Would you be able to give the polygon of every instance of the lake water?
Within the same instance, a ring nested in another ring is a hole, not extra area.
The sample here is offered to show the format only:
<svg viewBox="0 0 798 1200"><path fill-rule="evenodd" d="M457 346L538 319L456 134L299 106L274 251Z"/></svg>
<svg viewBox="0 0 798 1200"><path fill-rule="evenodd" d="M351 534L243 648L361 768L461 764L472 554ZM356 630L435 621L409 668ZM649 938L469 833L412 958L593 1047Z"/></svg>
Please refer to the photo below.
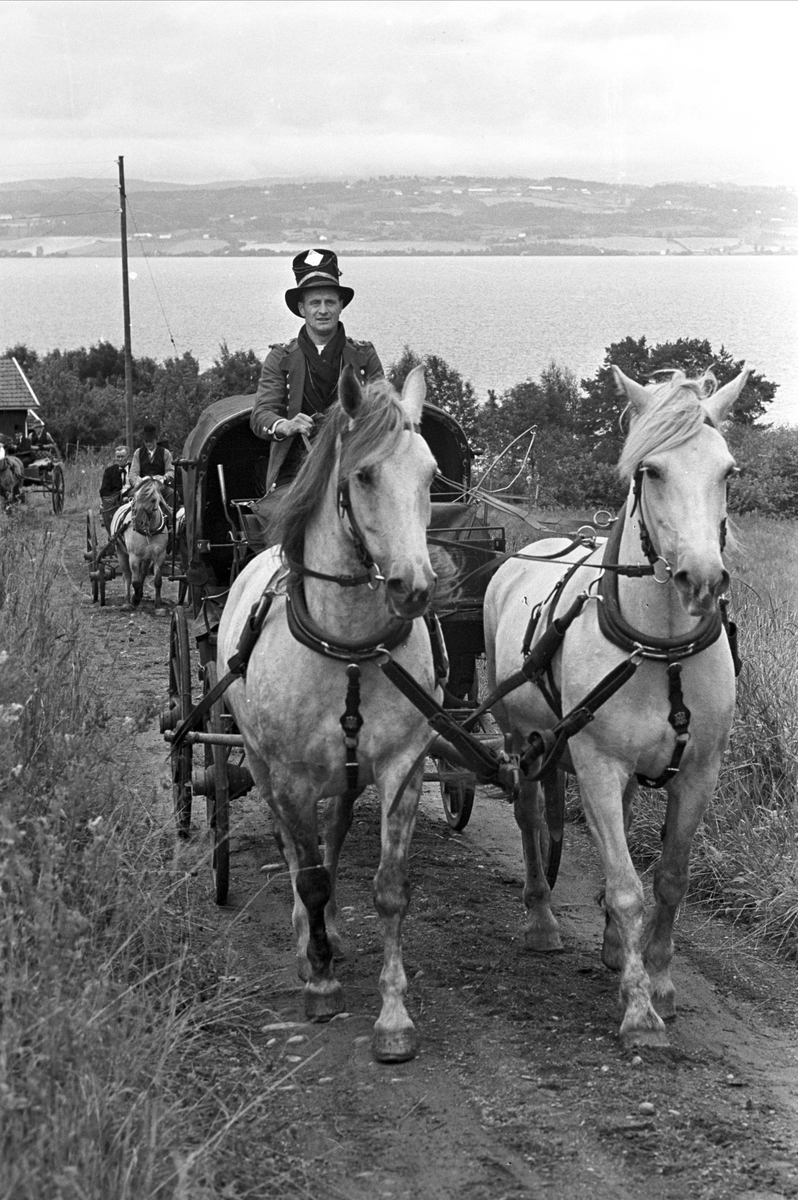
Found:
<svg viewBox="0 0 798 1200"><path fill-rule="evenodd" d="M798 257L739 257L671 257L355 258L342 261L345 282L357 292L344 317L349 336L372 339L385 365L396 359L405 343L420 353L437 353L472 381L480 398L492 387L500 391L528 377L536 378L553 358L581 377L596 373L608 345L629 335L655 342L683 337L707 338L716 350L723 344L738 358L745 358L780 387L769 416L779 422L798 423ZM133 353L161 359L190 350L204 367L210 365L224 340L231 349L252 348L262 358L271 342L288 340L299 327L281 298L291 281L290 259L138 258L129 262ZM102 339L123 343L120 265L116 258L38 259L0 259L0 349L22 342L40 351L89 345Z"/></svg>

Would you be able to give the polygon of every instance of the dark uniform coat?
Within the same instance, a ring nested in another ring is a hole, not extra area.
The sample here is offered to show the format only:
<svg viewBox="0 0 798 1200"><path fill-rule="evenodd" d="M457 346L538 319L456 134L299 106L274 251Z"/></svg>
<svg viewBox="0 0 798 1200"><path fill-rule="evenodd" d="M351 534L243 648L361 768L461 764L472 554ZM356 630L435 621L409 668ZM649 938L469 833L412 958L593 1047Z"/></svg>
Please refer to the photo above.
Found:
<svg viewBox="0 0 798 1200"><path fill-rule="evenodd" d="M306 370L304 354L296 338L287 344L274 344L264 362L250 422L253 433L273 442L270 452L266 482L266 492L270 491L276 481L294 440L291 436L278 441L270 434L274 424L281 419L290 419L302 412L304 395ZM365 341L355 341L347 337L342 354L342 369L351 363L361 385L384 376L384 371L372 343Z"/></svg>

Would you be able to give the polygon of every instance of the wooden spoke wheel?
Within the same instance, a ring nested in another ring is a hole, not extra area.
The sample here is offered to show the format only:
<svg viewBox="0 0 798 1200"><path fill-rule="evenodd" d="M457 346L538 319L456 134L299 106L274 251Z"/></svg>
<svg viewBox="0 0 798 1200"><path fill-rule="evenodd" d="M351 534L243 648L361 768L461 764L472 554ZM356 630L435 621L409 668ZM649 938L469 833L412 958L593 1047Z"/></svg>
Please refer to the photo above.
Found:
<svg viewBox="0 0 798 1200"><path fill-rule="evenodd" d="M211 863L215 900L218 905L224 905L227 900L229 885L229 792L228 766L229 748L221 745L205 745L205 766L213 766L214 785L206 796L206 810L211 842ZM213 704L204 721L205 732L212 734L227 732L223 718L224 707L221 698ZM205 669L205 695L215 687L218 678L216 663L208 663Z"/></svg>
<svg viewBox="0 0 798 1200"><path fill-rule="evenodd" d="M93 511L89 510L86 520L86 558L88 562L93 603L99 602L101 606L105 606L105 585L106 581L104 561L100 557L100 550L97 532L96 517Z"/></svg>
<svg viewBox="0 0 798 1200"><path fill-rule="evenodd" d="M446 820L450 827L459 832L465 829L472 814L475 796L476 784L475 776L467 776L464 771L459 778L446 779L442 778L440 783L442 803ZM436 760L437 766L440 773L445 773L448 765L442 760Z"/></svg>
<svg viewBox="0 0 798 1200"><path fill-rule="evenodd" d="M566 778L564 772L555 770L552 774L542 778L541 782L545 805L545 821L543 833L541 837L541 851L545 875L550 888L554 887L558 875L562 853Z"/></svg>
<svg viewBox="0 0 798 1200"><path fill-rule="evenodd" d="M175 719L172 727L176 728L188 715L192 708L190 647L186 611L182 608L176 608L172 615L170 629L169 668L169 708ZM185 838L189 836L192 802L192 746L185 741L179 748L170 750L170 761L174 810L178 837Z"/></svg>
<svg viewBox="0 0 798 1200"><path fill-rule="evenodd" d="M65 483L63 467L60 463L55 463L53 469L51 487L51 492L53 512L57 515L63 514L65 492Z"/></svg>

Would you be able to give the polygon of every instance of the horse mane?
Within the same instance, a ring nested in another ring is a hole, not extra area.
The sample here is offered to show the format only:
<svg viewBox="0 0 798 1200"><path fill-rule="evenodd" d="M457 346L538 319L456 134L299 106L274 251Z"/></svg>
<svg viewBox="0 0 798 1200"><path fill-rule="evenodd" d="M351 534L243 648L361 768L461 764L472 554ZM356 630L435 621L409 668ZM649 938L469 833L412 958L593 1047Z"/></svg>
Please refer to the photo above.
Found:
<svg viewBox="0 0 798 1200"><path fill-rule="evenodd" d="M650 403L639 415L633 412L629 432L618 463L618 472L624 480L630 481L641 462L650 453L672 449L685 443L698 433L707 418L707 411L701 402L716 390L717 381L710 370L695 379L688 379L682 370L667 372L668 377L660 382L648 385L652 398Z"/></svg>
<svg viewBox="0 0 798 1200"><path fill-rule="evenodd" d="M362 392L362 407L355 421L351 420L338 399L326 413L318 435L295 480L274 511L274 535L288 562L302 562L306 529L321 507L329 480L335 468L338 455L338 479L344 482L357 470L372 466L388 457L395 447L403 430L409 427L407 416L393 387L383 378L369 383Z"/></svg>

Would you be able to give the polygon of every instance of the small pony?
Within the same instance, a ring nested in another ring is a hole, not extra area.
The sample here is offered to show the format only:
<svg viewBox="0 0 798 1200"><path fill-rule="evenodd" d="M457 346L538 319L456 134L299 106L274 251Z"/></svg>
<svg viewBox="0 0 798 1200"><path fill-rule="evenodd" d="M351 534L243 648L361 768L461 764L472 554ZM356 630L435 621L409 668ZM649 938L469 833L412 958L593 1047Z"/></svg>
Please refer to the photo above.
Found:
<svg viewBox="0 0 798 1200"><path fill-rule="evenodd" d="M587 821L602 858L606 878L603 962L620 973L620 997L624 1012L619 1036L624 1045L667 1045L664 1021L675 1018L674 986L670 974L675 914L687 891L691 842L714 789L731 730L735 699L734 659L721 604L730 579L721 557L726 536L726 485L736 466L719 429L746 383L748 369L715 392L711 375L690 381L680 372L651 388L636 383L613 367L616 385L627 398L632 421L618 468L630 491L607 540L596 547L552 540L534 542L498 569L487 590L484 609L489 690L519 669L522 658L573 605L574 617L540 685L526 684L507 694L493 710L514 749L522 752L531 730L551 729L560 713L573 713L614 670L624 671L626 680L570 740L561 764L576 774ZM541 855L545 830L537 780L525 778L514 813L522 834L525 865L526 945L537 952L562 949ZM653 878L654 908L644 924L644 892L630 856L626 838L638 783L666 789L668 796L661 855Z"/></svg>
<svg viewBox="0 0 798 1200"><path fill-rule="evenodd" d="M6 510L23 501L22 488L24 477L24 465L18 457L7 454L4 446L0 443L0 497Z"/></svg>
<svg viewBox="0 0 798 1200"><path fill-rule="evenodd" d="M160 488L154 478L146 477L139 480L129 504L124 505L115 513L111 523L111 534L115 537L124 527L124 532L117 542L119 560L126 587L126 601L136 607L141 603L145 578L151 569L154 575L155 606L161 606L162 567L167 553L169 531L162 508Z"/></svg>

